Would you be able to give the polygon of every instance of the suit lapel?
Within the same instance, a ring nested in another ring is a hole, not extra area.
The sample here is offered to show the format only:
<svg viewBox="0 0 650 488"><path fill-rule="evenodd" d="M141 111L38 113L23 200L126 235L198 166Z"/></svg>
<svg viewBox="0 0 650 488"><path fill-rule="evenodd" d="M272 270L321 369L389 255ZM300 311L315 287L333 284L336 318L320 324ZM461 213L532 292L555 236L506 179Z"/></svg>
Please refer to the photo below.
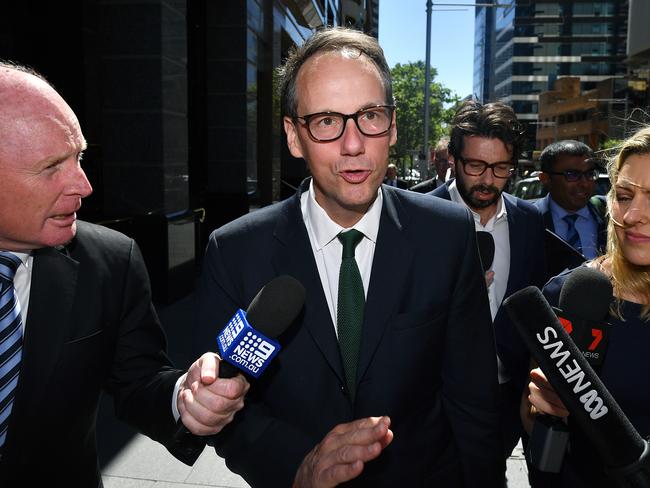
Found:
<svg viewBox="0 0 650 488"><path fill-rule="evenodd" d="M550 210L550 204L549 200L550 196L548 195L543 198L540 207L539 207L543 217L544 222L544 226L551 231L555 233L554 225L551 211Z"/></svg>
<svg viewBox="0 0 650 488"><path fill-rule="evenodd" d="M330 367L338 377L340 381L344 381L344 376L338 342L309 239L300 208L300 194L305 186L304 182L293 200L288 202L282 217L278 222L275 231L275 236L281 244L272 258L273 267L278 274L288 274L299 280L306 289L305 311L303 325L307 330Z"/></svg>
<svg viewBox="0 0 650 488"><path fill-rule="evenodd" d="M77 281L78 263L63 253L55 249L48 248L35 251L27 323L25 329L23 352L23 362L20 375L20 385L26 388L25 395L32 397L31 405L37 405L38 395L44 390L55 367L65 338L70 327L70 319Z"/></svg>
<svg viewBox="0 0 650 488"><path fill-rule="evenodd" d="M510 252L510 263L506 291L504 296L507 297L520 287L521 276L525 268L525 259L527 231L527 224L525 216L518 207L515 202L511 201L509 195L504 193L504 203L506 207L508 223L508 229Z"/></svg>
<svg viewBox="0 0 650 488"><path fill-rule="evenodd" d="M407 223L406 214L399 200L391 190L384 190L383 195L384 199L377 240L374 254L369 287L365 308L361 347L357 375L357 384L364 375L384 334L390 318L395 312L395 290L400 288L407 277L414 250L403 235L402 229ZM391 263L399 263L399 266L386 266Z"/></svg>

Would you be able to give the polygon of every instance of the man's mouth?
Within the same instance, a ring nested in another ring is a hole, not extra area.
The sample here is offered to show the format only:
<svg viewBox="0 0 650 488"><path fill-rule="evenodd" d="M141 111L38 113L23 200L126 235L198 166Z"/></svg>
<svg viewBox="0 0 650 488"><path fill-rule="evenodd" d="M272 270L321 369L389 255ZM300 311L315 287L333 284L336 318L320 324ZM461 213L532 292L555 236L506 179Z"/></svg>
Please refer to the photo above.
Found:
<svg viewBox="0 0 650 488"><path fill-rule="evenodd" d="M343 171L340 171L339 174L346 182L353 184L359 184L364 182L370 176L371 172L370 170L347 170Z"/></svg>

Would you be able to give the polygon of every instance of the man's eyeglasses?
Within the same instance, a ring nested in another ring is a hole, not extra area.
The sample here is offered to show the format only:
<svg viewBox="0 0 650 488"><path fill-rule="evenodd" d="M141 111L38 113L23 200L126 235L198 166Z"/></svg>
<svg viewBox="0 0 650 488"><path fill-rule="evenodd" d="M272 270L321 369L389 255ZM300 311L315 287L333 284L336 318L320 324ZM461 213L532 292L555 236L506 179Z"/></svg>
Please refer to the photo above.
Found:
<svg viewBox="0 0 650 488"><path fill-rule="evenodd" d="M470 176L481 176L490 167L495 178L508 178L515 172L515 165L510 162L500 162L489 164L484 161L458 158L461 163L462 163L465 173Z"/></svg>
<svg viewBox="0 0 650 488"><path fill-rule="evenodd" d="M367 136L379 136L388 132L392 124L392 117L396 106L390 105L377 105L360 110L352 114L344 114L336 112L322 112L296 117L305 124L311 137L315 140L321 142L328 142L333 141L341 137L345 129L348 119L352 119L361 133Z"/></svg>
<svg viewBox="0 0 650 488"><path fill-rule="evenodd" d="M600 172L596 169L592 169L583 172L576 170L569 170L562 172L558 172L546 171L547 174L554 175L563 176L567 182L576 182L583 178L587 181L597 181Z"/></svg>

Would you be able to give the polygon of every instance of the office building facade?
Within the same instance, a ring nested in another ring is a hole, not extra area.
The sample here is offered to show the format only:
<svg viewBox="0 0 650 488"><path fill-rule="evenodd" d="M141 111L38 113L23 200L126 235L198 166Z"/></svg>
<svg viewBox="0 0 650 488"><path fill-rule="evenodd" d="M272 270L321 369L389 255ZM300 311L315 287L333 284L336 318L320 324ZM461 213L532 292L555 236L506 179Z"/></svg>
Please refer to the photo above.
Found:
<svg viewBox="0 0 650 488"><path fill-rule="evenodd" d="M592 1L554 1L518 0L508 7L494 7L492 31L494 38L489 38L491 29L487 27L482 31L483 39L475 41L475 50L485 46L491 51L483 62L484 68L475 69L475 86L481 78L489 78L489 88L483 95L483 101L501 100L511 105L521 120L529 123L528 133L533 147L538 124L539 94L552 88L556 79L564 77L579 77L582 91L596 88L597 83L609 78L623 79L626 72L625 64L628 17L628 0ZM491 71L487 76L484 72L485 68Z"/></svg>

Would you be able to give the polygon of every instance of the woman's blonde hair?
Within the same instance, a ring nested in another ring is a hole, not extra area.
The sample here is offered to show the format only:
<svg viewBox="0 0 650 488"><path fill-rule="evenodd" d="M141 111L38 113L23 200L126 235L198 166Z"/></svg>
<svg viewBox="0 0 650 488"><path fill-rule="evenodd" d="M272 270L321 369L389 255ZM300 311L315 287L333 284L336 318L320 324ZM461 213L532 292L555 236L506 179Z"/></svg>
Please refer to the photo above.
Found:
<svg viewBox="0 0 650 488"><path fill-rule="evenodd" d="M628 158L633 155L650 155L650 126L641 129L627 139L621 144L618 154L609 162L608 171L611 184L611 188L607 196L607 206L609 215L607 248L607 252L599 261L610 258L611 266L611 278L614 291L616 296L630 295L640 297L644 305L640 318L650 320L650 266L639 266L628 261L623 254L615 229L617 225L612 218L612 209L616 199L616 186L620 172ZM617 298L617 311L620 317L620 298ZM650 161L647 169L650 171Z"/></svg>

